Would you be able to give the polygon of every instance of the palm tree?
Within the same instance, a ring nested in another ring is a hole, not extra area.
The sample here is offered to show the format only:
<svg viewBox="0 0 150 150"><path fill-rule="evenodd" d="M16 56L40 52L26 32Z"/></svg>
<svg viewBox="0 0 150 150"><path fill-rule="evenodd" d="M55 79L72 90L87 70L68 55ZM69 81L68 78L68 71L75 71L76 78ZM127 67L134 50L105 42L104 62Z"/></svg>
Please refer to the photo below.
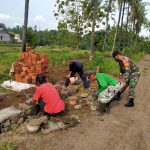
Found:
<svg viewBox="0 0 150 150"><path fill-rule="evenodd" d="M94 46L95 48L94 43L94 37L95 29L97 14L98 0L94 0L94 7L93 14L92 25L91 38L90 46L91 54L92 55L94 51Z"/></svg>
<svg viewBox="0 0 150 150"><path fill-rule="evenodd" d="M118 34L120 22L122 13L123 1L124 0L118 0L119 10L119 14L118 21L115 34L113 45L112 51L113 51L116 45L116 41Z"/></svg>
<svg viewBox="0 0 150 150"><path fill-rule="evenodd" d="M109 0L108 3L106 11L107 12L106 17L106 22L105 35L104 41L103 50L105 50L107 41L108 30L109 26L109 14L111 10L111 4L113 0Z"/></svg>
<svg viewBox="0 0 150 150"><path fill-rule="evenodd" d="M25 0L25 6L24 19L23 33L23 40L22 47L22 51L25 52L26 50L26 40L27 36L26 38L27 34L27 29L28 19L29 5L29 0Z"/></svg>
<svg viewBox="0 0 150 150"><path fill-rule="evenodd" d="M131 3L131 10L130 17L130 21L132 24L132 31L134 34L134 36L131 36L131 43L135 40L136 40L138 35L141 30L142 24L143 26L146 22L146 18L145 15L146 17L145 10L145 4L140 1L142 0L132 0Z"/></svg>

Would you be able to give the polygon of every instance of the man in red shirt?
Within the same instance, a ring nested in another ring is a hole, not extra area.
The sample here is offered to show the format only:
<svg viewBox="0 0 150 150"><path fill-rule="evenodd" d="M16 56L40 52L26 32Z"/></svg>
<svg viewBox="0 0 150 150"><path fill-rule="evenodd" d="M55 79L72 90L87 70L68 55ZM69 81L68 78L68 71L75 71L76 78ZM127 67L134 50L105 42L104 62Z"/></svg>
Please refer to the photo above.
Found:
<svg viewBox="0 0 150 150"><path fill-rule="evenodd" d="M63 99L62 101L57 91L54 86L54 85L50 84L52 83L46 82L46 77L43 75L41 74L36 77L36 83L37 85L32 102L35 103L37 101L38 103L34 108L31 113L32 115L36 115L37 114L41 111L45 113L46 114L50 114L52 115L57 114L65 110L65 105Z"/></svg>

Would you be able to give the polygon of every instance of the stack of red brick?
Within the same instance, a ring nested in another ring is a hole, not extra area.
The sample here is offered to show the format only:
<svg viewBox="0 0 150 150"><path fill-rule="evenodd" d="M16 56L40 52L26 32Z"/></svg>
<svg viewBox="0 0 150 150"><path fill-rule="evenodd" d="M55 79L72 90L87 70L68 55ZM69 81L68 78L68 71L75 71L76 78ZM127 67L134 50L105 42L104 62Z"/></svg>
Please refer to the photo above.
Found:
<svg viewBox="0 0 150 150"><path fill-rule="evenodd" d="M15 64L14 65L14 77L15 81L26 83L35 83L36 76L39 74L44 74L47 78L48 74L48 57L43 55L37 54L30 49L32 48L28 48L27 47L26 52L22 52L20 58L18 59L17 60Z"/></svg>

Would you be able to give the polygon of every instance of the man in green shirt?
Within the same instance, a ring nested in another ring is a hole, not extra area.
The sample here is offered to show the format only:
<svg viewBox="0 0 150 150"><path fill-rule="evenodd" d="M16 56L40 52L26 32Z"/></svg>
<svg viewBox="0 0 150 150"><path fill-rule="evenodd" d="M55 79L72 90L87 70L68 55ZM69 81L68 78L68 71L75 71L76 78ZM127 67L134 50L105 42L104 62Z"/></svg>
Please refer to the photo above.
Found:
<svg viewBox="0 0 150 150"><path fill-rule="evenodd" d="M98 83L97 92L98 94L102 92L104 90L109 86L114 86L119 83L119 81L113 77L109 75L102 73L97 73L96 75L96 79Z"/></svg>
<svg viewBox="0 0 150 150"><path fill-rule="evenodd" d="M103 73L97 73L95 77L94 74L90 76L91 81L92 80L95 80L96 78L98 85L95 95L97 99L98 96L99 94L100 93L104 90L109 86L114 86L120 82L122 82L122 80L113 76L114 75L110 75ZM100 107L96 110L98 111L93 112L93 115L99 115L105 111L106 111L107 106L109 109L109 103L105 104L103 104L99 102L98 107Z"/></svg>

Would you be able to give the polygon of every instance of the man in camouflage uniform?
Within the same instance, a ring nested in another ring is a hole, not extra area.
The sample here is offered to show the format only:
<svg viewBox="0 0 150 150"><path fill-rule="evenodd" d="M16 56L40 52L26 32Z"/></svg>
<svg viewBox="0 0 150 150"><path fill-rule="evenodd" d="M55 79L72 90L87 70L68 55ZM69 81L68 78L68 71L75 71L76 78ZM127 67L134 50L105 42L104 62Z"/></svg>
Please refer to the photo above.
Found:
<svg viewBox="0 0 150 150"><path fill-rule="evenodd" d="M118 93L117 98L119 99L121 95L122 92L124 92L124 91L129 85L129 100L127 104L125 104L125 107L132 107L134 106L135 92L135 88L140 76L139 67L133 62L128 58L122 55L120 51L116 50L117 51L114 51L112 55L115 60L115 61L119 62L120 68L120 75L123 80L126 84L126 87L120 92Z"/></svg>

